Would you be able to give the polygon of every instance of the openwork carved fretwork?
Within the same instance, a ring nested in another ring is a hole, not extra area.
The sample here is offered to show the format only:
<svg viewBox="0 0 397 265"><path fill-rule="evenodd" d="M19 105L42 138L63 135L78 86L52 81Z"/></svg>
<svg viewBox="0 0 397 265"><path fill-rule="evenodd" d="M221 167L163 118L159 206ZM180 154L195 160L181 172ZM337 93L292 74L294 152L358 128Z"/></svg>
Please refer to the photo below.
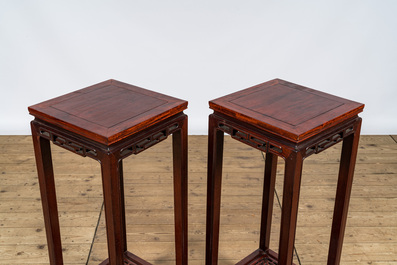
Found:
<svg viewBox="0 0 397 265"><path fill-rule="evenodd" d="M162 128L148 135L131 139L131 141L123 144L123 146L116 147L116 149L108 148L106 146L94 148L82 141L79 141L44 125L38 125L38 132L40 136L51 141L56 145L84 157L90 157L96 160L100 160L101 154L104 152L111 152L119 150L119 157L122 159L132 154L137 154L154 145L166 139L171 134L181 128L181 121L177 120Z"/></svg>
<svg viewBox="0 0 397 265"><path fill-rule="evenodd" d="M83 145L82 143L79 143L68 138L63 136L61 136L44 128L40 128L39 130L40 136L47 139L51 141L55 144L61 147L80 155L84 157L87 156L96 159L98 154L96 150Z"/></svg>
<svg viewBox="0 0 397 265"><path fill-rule="evenodd" d="M137 154L154 145L164 140L171 134L177 130L180 127L178 123L174 123L166 128L152 134L151 135L137 141L127 147L123 148L120 152L120 156L123 158L129 155L133 154Z"/></svg>
<svg viewBox="0 0 397 265"><path fill-rule="evenodd" d="M353 133L354 133L354 126L351 126L339 132L326 139L322 140L322 141L307 148L306 149L305 156L308 156L312 154L316 154L326 149L339 142L343 140L343 138Z"/></svg>
<svg viewBox="0 0 397 265"><path fill-rule="evenodd" d="M219 123L218 128L224 132L230 134L232 138L233 138L247 144L264 152L271 152L280 155L284 152L283 151L282 147L271 142L267 139L263 138L260 139L243 130L239 129L233 127L228 124L223 123Z"/></svg>

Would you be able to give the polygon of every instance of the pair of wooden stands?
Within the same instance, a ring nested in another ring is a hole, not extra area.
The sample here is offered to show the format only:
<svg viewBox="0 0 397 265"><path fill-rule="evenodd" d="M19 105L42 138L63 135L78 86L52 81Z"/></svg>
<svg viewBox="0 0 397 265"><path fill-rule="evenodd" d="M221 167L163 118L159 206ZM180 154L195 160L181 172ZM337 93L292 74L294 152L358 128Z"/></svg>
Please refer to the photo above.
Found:
<svg viewBox="0 0 397 265"><path fill-rule="evenodd" d="M233 138L266 153L262 208L262 215L259 248L238 263L240 265L269 264L292 265L303 158L320 152L337 143L343 141L328 260L328 265L339 264L346 221L361 124L358 114L365 105L277 79L210 101L210 107L215 112L209 117L206 251L206 265L216 265L218 260L223 144L224 132ZM105 210L108 252L108 258L100 265L146 265L151 264L127 251L122 160L130 155L139 153L172 135L174 187L175 253L177 265L188 265L188 254L187 149L187 117L183 112L187 107L188 102L113 80L109 80L30 107L29 111L35 118L31 124L50 260L51 265L63 264L62 251L50 142L82 156L92 158L100 162ZM269 249L270 234L277 162L279 156L285 160L283 200L278 254Z"/></svg>

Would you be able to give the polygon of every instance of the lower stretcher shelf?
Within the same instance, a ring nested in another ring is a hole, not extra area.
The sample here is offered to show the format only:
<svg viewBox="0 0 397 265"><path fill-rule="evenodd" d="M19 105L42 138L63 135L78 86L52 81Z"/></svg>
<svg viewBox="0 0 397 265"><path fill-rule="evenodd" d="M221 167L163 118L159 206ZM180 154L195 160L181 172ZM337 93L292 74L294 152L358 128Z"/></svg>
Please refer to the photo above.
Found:
<svg viewBox="0 0 397 265"><path fill-rule="evenodd" d="M265 251L261 249L258 249L242 260L235 265L278 265L278 254L271 250L270 249Z"/></svg>
<svg viewBox="0 0 397 265"><path fill-rule="evenodd" d="M124 265L152 265L151 263L147 262L146 261L131 253L127 251L124 254ZM102 265L109 265L109 259L107 259L101 263L99 264Z"/></svg>

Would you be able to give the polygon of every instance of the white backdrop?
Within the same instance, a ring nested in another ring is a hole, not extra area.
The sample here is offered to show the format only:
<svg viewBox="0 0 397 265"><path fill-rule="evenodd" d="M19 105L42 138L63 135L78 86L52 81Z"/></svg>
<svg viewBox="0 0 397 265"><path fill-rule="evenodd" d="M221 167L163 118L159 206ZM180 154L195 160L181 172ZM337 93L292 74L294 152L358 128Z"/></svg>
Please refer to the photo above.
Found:
<svg viewBox="0 0 397 265"><path fill-rule="evenodd" d="M397 0L355 0L255 1L247 0L153 1L149 0L111 1L94 1L74 0L62 1L0 0L0 85L1 93L0 116L0 134L30 134L29 121L33 118L27 114L27 106L112 78L189 101L189 134L207 134L208 100L272 79L279 78L360 102L365 103L362 133L367 134L397 134Z"/></svg>

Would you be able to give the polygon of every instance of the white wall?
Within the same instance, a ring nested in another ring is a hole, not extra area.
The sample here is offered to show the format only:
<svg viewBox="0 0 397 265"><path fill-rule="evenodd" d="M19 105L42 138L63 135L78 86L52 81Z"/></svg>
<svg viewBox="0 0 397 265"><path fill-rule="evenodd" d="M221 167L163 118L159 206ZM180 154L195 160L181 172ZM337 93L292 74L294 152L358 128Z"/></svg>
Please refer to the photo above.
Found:
<svg viewBox="0 0 397 265"><path fill-rule="evenodd" d="M207 134L208 100L275 78L279 78L364 103L366 107L363 116L363 134L397 134L397 0L357 0L253 1L249 0L195 1L142 1L84 1L80 0L56 1L0 0L0 85L1 93L0 116L0 134L29 134L29 122L32 118L27 111L28 106L111 78L188 100L189 134Z"/></svg>

